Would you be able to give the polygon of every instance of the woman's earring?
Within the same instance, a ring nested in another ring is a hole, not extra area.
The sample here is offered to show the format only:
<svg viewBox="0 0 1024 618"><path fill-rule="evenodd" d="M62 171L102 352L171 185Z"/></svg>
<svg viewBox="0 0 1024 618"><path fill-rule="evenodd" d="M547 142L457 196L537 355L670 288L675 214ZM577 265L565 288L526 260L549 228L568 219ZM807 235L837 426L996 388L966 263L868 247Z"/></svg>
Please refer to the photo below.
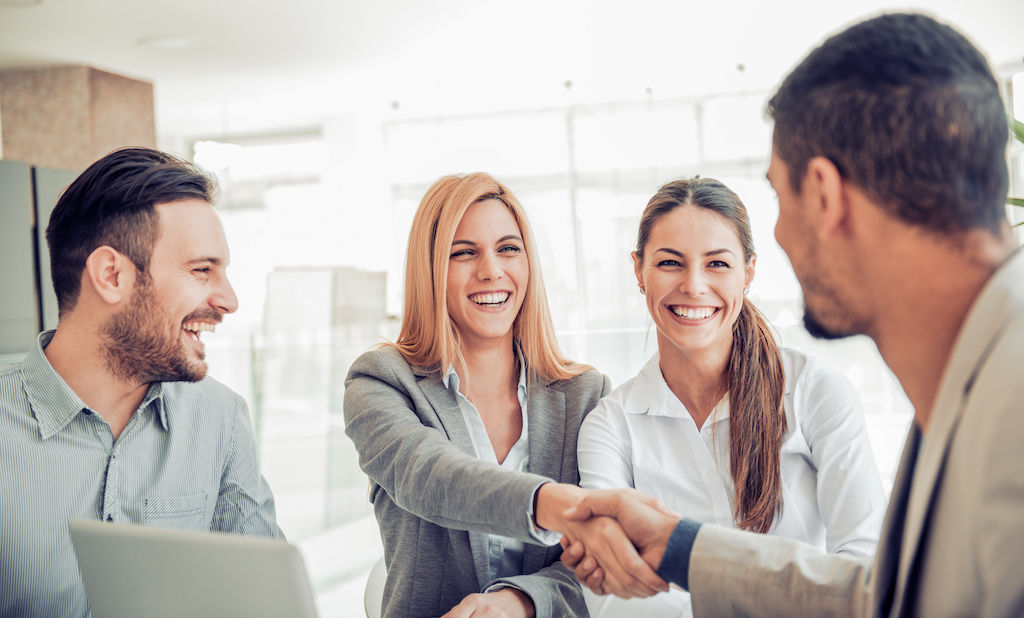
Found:
<svg viewBox="0 0 1024 618"><path fill-rule="evenodd" d="M749 293L750 289L749 287L745 287L743 291L744 295L750 294Z"/></svg>
<svg viewBox="0 0 1024 618"><path fill-rule="evenodd" d="M645 289L643 285L643 284L638 282L638 286L639 290L642 295L645 295Z"/></svg>

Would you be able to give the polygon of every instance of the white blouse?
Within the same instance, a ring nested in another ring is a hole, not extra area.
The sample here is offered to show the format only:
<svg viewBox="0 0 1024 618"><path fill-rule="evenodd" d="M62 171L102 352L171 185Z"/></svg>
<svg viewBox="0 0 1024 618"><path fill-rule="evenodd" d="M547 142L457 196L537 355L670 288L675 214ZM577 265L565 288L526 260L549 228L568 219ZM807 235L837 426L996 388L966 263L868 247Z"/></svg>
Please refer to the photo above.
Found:
<svg viewBox="0 0 1024 618"><path fill-rule="evenodd" d="M780 349L786 378L783 403L788 429L781 448L782 510L768 534L806 541L828 552L865 557L874 555L887 502L869 444L858 396L850 383L838 373L797 350ZM589 488L635 487L638 491L658 498L673 510L698 521L733 527L734 487L730 471L728 395L717 405L703 427L698 428L687 410L669 388L662 375L657 353L638 374L603 398L582 424L577 445L582 487ZM690 616L689 594L675 589L649 599L627 600L586 594L591 616Z"/></svg>

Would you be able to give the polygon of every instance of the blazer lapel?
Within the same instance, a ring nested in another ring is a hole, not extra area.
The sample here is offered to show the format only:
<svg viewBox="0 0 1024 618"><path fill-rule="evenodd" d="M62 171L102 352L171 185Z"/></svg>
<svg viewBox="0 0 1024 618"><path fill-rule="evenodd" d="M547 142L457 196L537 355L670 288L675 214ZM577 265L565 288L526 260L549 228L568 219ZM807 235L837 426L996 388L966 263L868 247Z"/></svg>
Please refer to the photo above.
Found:
<svg viewBox="0 0 1024 618"><path fill-rule="evenodd" d="M434 410L450 441L469 456L476 458L475 450L456 398L437 374L419 373L422 378L419 382L420 389ZM488 543L486 534L469 531L468 535L476 574L481 591L489 582L488 561Z"/></svg>
<svg viewBox="0 0 1024 618"><path fill-rule="evenodd" d="M975 300L965 319L953 348L937 394L928 427L920 442L920 453L912 480L892 615L905 615L914 608L907 606L909 595L913 594L916 560L922 537L927 527L936 488L941 480L950 445L964 411L967 399L976 377L1009 320L1018 312L1022 302L1018 282L1024 273L1024 253L1017 253L990 280Z"/></svg>
<svg viewBox="0 0 1024 618"><path fill-rule="evenodd" d="M419 382L420 389L432 407L445 431L448 439L459 447L465 453L475 458L476 454L456 398L444 384L437 374L421 374L423 377Z"/></svg>
<svg viewBox="0 0 1024 618"><path fill-rule="evenodd" d="M916 565L915 563L922 536L927 526L936 487L940 482L950 444L964 410L966 399L978 370L988 355L991 344L1000 328L1001 319L971 320L969 315L951 356L937 394L929 424L920 441L920 451L912 477L903 539L901 548L892 615L902 615Z"/></svg>
<svg viewBox="0 0 1024 618"><path fill-rule="evenodd" d="M564 470L566 447L565 441L566 427L565 398L564 393L553 389L533 378L529 380L527 388L527 416L529 427L529 456L528 471L557 481L567 476ZM550 548L530 543L524 545L523 564L523 571L527 573L534 572L545 566L547 554ZM571 476L574 483L577 471L573 470ZM575 453L575 445L571 445L571 453Z"/></svg>

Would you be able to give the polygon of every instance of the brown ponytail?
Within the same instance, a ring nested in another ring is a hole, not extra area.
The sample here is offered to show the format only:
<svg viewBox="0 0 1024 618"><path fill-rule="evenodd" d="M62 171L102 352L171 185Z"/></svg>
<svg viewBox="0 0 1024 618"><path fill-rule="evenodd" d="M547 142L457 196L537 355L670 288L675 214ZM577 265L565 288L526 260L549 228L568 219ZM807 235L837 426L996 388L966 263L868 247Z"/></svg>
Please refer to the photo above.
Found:
<svg viewBox="0 0 1024 618"><path fill-rule="evenodd" d="M782 404L785 378L778 346L765 319L749 300L744 299L740 313L733 327L733 342L727 372L730 399L729 436L730 467L735 489L733 514L736 524L742 529L763 533L769 531L782 506L780 452L788 424ZM721 216L733 226L743 248L745 262L749 262L755 255L747 212L737 195L716 179L696 177L692 179L673 181L661 187L645 208L640 222L636 252L640 260L654 224L664 215L684 205L707 209Z"/></svg>
<svg viewBox="0 0 1024 618"><path fill-rule="evenodd" d="M784 391L784 373L778 346L764 318L750 300L744 299L740 313L733 327L733 341L728 371L730 405L729 426L730 467L735 489L734 504L734 518L739 528L762 533L769 531L782 506L781 487L780 452L787 425L782 402Z"/></svg>

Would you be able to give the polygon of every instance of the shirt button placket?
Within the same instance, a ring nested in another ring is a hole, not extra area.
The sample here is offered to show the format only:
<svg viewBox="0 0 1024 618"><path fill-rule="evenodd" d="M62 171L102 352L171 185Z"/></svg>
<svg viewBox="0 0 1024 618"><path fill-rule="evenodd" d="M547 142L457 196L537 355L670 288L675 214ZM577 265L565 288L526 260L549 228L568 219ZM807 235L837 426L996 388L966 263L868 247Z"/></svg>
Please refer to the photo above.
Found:
<svg viewBox="0 0 1024 618"><path fill-rule="evenodd" d="M122 521L120 509L119 492L119 471L120 465L118 457L119 448L116 445L112 450L108 463L105 481L103 503L103 520L111 522L118 522Z"/></svg>

